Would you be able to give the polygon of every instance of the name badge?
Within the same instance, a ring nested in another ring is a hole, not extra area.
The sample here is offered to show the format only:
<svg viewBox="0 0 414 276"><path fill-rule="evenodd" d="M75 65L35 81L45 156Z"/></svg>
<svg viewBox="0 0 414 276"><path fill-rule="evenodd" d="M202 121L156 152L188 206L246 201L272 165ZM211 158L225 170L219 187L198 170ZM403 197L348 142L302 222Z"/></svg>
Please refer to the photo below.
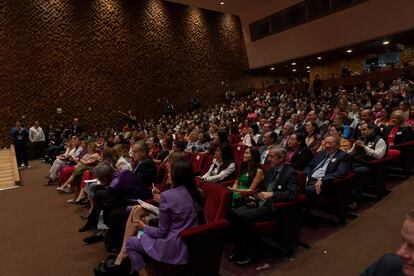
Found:
<svg viewBox="0 0 414 276"><path fill-rule="evenodd" d="M279 184L277 187L278 190L281 190L282 188L281 184L280 186Z"/></svg>
<svg viewBox="0 0 414 276"><path fill-rule="evenodd" d="M403 133L401 131L396 133L397 135L401 135Z"/></svg>

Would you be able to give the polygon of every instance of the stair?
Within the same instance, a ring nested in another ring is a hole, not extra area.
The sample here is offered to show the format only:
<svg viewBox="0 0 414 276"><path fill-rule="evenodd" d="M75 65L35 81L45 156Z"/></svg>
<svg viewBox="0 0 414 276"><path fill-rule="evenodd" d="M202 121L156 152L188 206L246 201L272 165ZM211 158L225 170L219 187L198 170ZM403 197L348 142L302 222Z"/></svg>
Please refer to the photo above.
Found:
<svg viewBox="0 0 414 276"><path fill-rule="evenodd" d="M16 159L15 154L14 146L12 144L9 149L0 150L0 190L12 188L20 185L20 177Z"/></svg>

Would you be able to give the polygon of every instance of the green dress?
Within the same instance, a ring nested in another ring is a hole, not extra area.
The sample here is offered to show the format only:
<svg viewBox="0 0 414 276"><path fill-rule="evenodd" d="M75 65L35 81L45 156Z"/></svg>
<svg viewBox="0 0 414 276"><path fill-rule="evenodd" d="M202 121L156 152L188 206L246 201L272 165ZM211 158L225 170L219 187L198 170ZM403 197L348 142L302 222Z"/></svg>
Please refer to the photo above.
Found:
<svg viewBox="0 0 414 276"><path fill-rule="evenodd" d="M240 175L238 179L238 189L249 189L249 174L247 173L243 173L245 174ZM244 204L244 197L239 194L240 193L233 192L233 194L232 207L237 208Z"/></svg>

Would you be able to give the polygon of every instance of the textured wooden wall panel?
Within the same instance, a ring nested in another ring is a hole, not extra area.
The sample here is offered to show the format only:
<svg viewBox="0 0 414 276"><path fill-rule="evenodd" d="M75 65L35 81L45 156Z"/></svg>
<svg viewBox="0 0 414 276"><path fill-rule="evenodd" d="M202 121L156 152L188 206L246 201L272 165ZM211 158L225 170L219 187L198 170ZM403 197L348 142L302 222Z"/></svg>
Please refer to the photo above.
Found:
<svg viewBox="0 0 414 276"><path fill-rule="evenodd" d="M39 120L43 125L61 120L67 125L76 115L90 127L101 128L117 124L120 120L117 110L133 109L140 118L156 117L160 111L156 102L157 98L169 99L179 108L186 108L194 92L199 89L203 92L197 96L206 104L220 102L224 97L224 89L221 85L221 80L235 88L246 86L252 80L242 72L248 67L239 17L207 11L158 0L5 0L0 2L0 62L1 144L9 143L8 130L22 114L26 115L26 123L30 125L35 120ZM63 109L63 114L57 115L55 110L59 107Z"/></svg>

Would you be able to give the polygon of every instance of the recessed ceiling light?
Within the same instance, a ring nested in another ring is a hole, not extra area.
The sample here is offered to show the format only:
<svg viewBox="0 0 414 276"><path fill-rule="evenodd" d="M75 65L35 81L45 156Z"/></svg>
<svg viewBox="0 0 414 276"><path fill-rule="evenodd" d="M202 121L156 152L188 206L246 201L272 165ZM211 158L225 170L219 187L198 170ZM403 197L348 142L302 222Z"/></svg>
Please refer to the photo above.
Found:
<svg viewBox="0 0 414 276"><path fill-rule="evenodd" d="M297 64L294 62L291 63L292 67L293 66Z"/></svg>
<svg viewBox="0 0 414 276"><path fill-rule="evenodd" d="M296 72L296 69L292 69L293 72Z"/></svg>
<svg viewBox="0 0 414 276"><path fill-rule="evenodd" d="M310 70L307 70L308 73L310 73Z"/></svg>
<svg viewBox="0 0 414 276"><path fill-rule="evenodd" d="M345 51L348 53L352 53L352 49L349 49Z"/></svg>
<svg viewBox="0 0 414 276"><path fill-rule="evenodd" d="M273 67L271 67L270 70L272 70L272 71L276 69Z"/></svg>
<svg viewBox="0 0 414 276"><path fill-rule="evenodd" d="M220 2L220 5L224 5L224 2Z"/></svg>
<svg viewBox="0 0 414 276"><path fill-rule="evenodd" d="M306 69L310 69L310 66L307 66Z"/></svg>
<svg viewBox="0 0 414 276"><path fill-rule="evenodd" d="M382 43L383 45L387 45L391 42L389 41L383 41Z"/></svg>
<svg viewBox="0 0 414 276"><path fill-rule="evenodd" d="M316 58L319 60L321 60L323 58L320 56Z"/></svg>

